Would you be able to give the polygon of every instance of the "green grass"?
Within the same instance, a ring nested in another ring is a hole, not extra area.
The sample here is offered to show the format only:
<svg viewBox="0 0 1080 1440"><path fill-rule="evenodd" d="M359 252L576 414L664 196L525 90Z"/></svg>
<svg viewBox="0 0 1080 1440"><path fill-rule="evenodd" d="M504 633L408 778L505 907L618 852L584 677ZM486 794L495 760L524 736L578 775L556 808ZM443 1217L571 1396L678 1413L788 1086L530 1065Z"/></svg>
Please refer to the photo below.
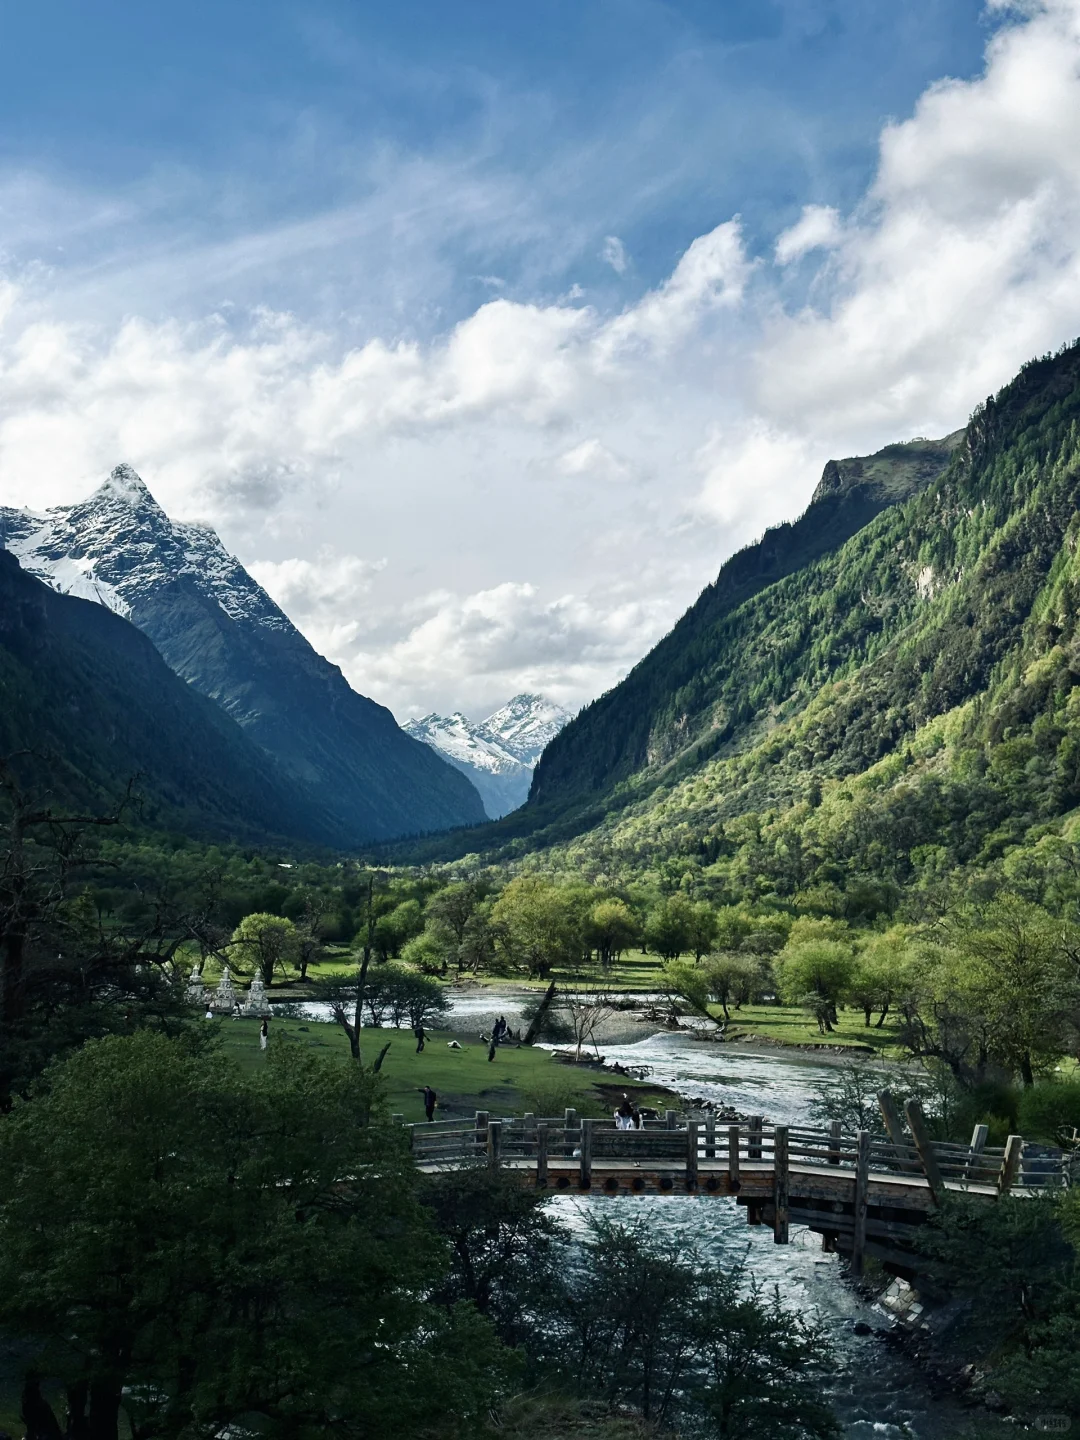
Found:
<svg viewBox="0 0 1080 1440"><path fill-rule="evenodd" d="M487 1059L488 1047L462 1034L432 1031L423 1054L415 1054L415 1041L409 1031L371 1028L362 1031L362 1059L370 1064L387 1041L391 1044L381 1069L391 1113L402 1113L408 1122L424 1120L421 1087L429 1084L440 1096L439 1120L470 1116L480 1109L503 1115L533 1113L553 1115L570 1106L587 1115L611 1114L623 1090L633 1091L639 1103L662 1105L673 1098L662 1089L606 1072L561 1064L546 1049L499 1047L493 1062ZM271 1034L347 1061L351 1060L347 1038L340 1027L327 1023L276 1018L271 1021ZM247 1068L265 1064L265 1054L259 1048L259 1021L222 1019L210 1022L218 1027L225 1049ZM462 1048L452 1051L447 1043L456 1038Z"/></svg>
<svg viewBox="0 0 1080 1440"><path fill-rule="evenodd" d="M840 1010L838 1024L831 1034L820 1035L816 1022L802 1008L754 1004L732 1012L729 1033L758 1037L791 1045L869 1047L879 1054L900 1056L901 1052L895 1027L888 1022L880 1029L876 1029L876 1015L870 1027L866 1029L862 1011ZM719 1007L712 1006L713 1012L720 1014Z"/></svg>

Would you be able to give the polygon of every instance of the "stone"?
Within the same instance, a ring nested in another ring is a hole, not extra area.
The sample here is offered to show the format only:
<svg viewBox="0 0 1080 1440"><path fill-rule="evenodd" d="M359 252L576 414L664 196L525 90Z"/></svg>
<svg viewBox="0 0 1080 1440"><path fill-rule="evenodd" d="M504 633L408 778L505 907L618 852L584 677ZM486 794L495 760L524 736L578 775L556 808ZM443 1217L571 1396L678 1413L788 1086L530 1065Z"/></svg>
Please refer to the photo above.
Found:
<svg viewBox="0 0 1080 1440"><path fill-rule="evenodd" d="M214 996L212 1007L216 1012L231 1014L237 998L233 986L229 968L226 964L223 968L222 976Z"/></svg>

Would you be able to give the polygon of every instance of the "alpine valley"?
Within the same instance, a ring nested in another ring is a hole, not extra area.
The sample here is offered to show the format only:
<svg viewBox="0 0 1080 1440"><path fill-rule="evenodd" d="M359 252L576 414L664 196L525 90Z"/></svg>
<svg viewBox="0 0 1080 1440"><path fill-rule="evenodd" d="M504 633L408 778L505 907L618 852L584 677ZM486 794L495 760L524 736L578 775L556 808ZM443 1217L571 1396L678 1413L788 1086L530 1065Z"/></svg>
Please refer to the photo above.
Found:
<svg viewBox="0 0 1080 1440"><path fill-rule="evenodd" d="M169 668L231 719L246 738L273 788L296 797L296 815L321 814L320 837L345 846L475 823L485 816L476 788L438 754L403 732L387 709L353 691L338 668L321 657L207 527L172 522L131 467L121 465L87 501L39 514L0 508L0 540L29 574L64 595L97 602L145 633ZM128 701L134 707L158 703L134 687ZM311 826L300 822L291 831L311 837Z"/></svg>

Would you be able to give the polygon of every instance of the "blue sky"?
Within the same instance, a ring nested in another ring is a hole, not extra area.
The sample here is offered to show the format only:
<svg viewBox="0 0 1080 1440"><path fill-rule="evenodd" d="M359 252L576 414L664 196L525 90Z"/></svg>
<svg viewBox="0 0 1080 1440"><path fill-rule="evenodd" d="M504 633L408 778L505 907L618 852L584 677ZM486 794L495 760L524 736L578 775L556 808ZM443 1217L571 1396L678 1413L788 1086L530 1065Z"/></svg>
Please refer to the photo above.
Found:
<svg viewBox="0 0 1080 1440"><path fill-rule="evenodd" d="M407 715L433 707L481 712L527 686L574 706L613 682L671 623L733 549L804 506L826 458L953 427L1031 352L1065 341L1080 324L1074 284L1077 0L1028 0L1019 9L954 0L757 0L549 0L527 6L474 0L320 4L0 1L0 487L6 499L39 506L80 498L117 459L133 462L173 514L208 520L358 686Z"/></svg>

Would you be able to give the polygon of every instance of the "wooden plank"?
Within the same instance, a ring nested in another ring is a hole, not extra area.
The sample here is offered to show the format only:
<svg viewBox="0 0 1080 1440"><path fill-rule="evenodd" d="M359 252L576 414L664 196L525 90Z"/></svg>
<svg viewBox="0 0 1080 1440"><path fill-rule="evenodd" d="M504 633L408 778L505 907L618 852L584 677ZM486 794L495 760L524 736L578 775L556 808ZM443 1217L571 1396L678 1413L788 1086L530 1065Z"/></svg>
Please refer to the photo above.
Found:
<svg viewBox="0 0 1080 1440"><path fill-rule="evenodd" d="M569 1106L564 1113L564 1130L565 1144L563 1153L572 1159L576 1142L575 1133L578 1127L577 1110Z"/></svg>
<svg viewBox="0 0 1080 1440"><path fill-rule="evenodd" d="M488 1122L487 1133L487 1147L488 1163L491 1168L497 1168L500 1162L502 1146L502 1122L498 1120L493 1120Z"/></svg>
<svg viewBox="0 0 1080 1440"><path fill-rule="evenodd" d="M840 1144L842 1132L842 1124L838 1119L830 1122L828 1164L836 1166L840 1165L841 1153L841 1148Z"/></svg>
<svg viewBox="0 0 1080 1440"><path fill-rule="evenodd" d="M579 1179L581 1187L585 1189L590 1187L592 1180L592 1167L593 1133L596 1121L590 1118L585 1118L581 1122L579 1169Z"/></svg>
<svg viewBox="0 0 1080 1440"><path fill-rule="evenodd" d="M890 1141L895 1148L895 1158L899 1163L901 1169L908 1172L917 1172L919 1167L910 1157L911 1147L904 1132L903 1124L892 1093L887 1089L879 1093L877 1097L880 1111L882 1115Z"/></svg>
<svg viewBox="0 0 1080 1440"><path fill-rule="evenodd" d="M686 1168L685 1176L687 1187L696 1186L698 1179L698 1157L699 1135L698 1128L699 1122L690 1118L687 1123Z"/></svg>
<svg viewBox="0 0 1080 1440"><path fill-rule="evenodd" d="M548 1146L549 1128L547 1122L542 1122L537 1125L536 1132L536 1184L539 1189L547 1186L548 1178Z"/></svg>
<svg viewBox="0 0 1080 1440"><path fill-rule="evenodd" d="M665 1111L665 1119L666 1129L670 1131L677 1129L677 1123L678 1115L676 1111L670 1108Z"/></svg>
<svg viewBox="0 0 1080 1440"><path fill-rule="evenodd" d="M716 1159L716 1120L714 1112L709 1112L706 1117L705 1124L705 1159L709 1161Z"/></svg>
<svg viewBox="0 0 1080 1440"><path fill-rule="evenodd" d="M475 1116L475 1144L478 1152L484 1152L487 1147L487 1132L489 1120L489 1111L476 1111Z"/></svg>
<svg viewBox="0 0 1080 1440"><path fill-rule="evenodd" d="M1015 1182L1020 1167L1023 1145L1023 1137L1018 1135L1009 1135L1007 1142L997 1184L997 1192L999 1196L1008 1194Z"/></svg>
<svg viewBox="0 0 1080 1440"><path fill-rule="evenodd" d="M860 1130L857 1135L857 1148L853 1212L853 1234L851 1264L853 1275L862 1276L866 1243L866 1229L869 1186L869 1166L871 1139L870 1131Z"/></svg>
<svg viewBox="0 0 1080 1440"><path fill-rule="evenodd" d="M740 1188L740 1128L737 1124L728 1127L728 1173L729 1183L732 1189Z"/></svg>
<svg viewBox="0 0 1080 1440"><path fill-rule="evenodd" d="M786 1245L789 1241L789 1182L788 1159L788 1131L786 1126L776 1126L774 1130L774 1243Z"/></svg>
<svg viewBox="0 0 1080 1440"><path fill-rule="evenodd" d="M939 1205L945 1193L945 1187L920 1104L914 1096L905 1103L905 1114L934 1203Z"/></svg>

